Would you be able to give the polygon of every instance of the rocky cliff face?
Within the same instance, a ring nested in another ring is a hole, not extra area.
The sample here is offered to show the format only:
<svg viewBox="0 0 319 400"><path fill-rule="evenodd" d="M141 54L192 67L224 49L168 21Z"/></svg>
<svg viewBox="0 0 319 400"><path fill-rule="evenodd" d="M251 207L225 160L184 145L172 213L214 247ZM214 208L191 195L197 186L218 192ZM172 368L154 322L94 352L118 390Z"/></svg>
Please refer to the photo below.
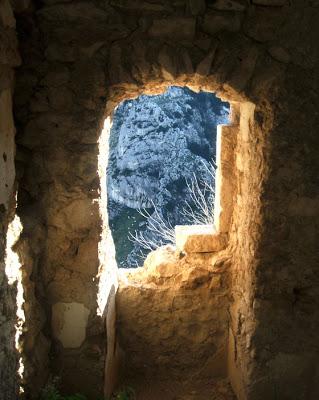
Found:
<svg viewBox="0 0 319 400"><path fill-rule="evenodd" d="M146 208L148 214L154 216L154 208L158 211L159 215L173 226L189 222L180 212L181 206L186 200L190 201L187 183L191 181L195 173L199 180L211 181L208 170L216 152L216 124L227 123L229 108L227 104L222 102L213 95L205 92L195 93L187 88L171 87L162 95L154 96L141 96L137 99L123 102L117 108L111 133L108 178L108 187L110 222L117 252L118 263L122 266L137 266L140 262L138 256L142 250L140 244L127 242L128 233L143 231L144 236L158 243L168 242L150 229L150 218L139 214L137 210ZM142 258L146 253L142 251Z"/></svg>

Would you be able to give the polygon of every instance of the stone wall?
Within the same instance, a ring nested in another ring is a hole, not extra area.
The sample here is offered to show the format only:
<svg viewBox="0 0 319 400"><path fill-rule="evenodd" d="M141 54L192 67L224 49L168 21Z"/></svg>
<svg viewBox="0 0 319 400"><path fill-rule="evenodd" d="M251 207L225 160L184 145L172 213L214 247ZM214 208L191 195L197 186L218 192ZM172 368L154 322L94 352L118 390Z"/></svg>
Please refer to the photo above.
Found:
<svg viewBox="0 0 319 400"><path fill-rule="evenodd" d="M14 143L15 129L13 119L12 104L14 73L13 68L19 64L20 60L17 48L17 44L15 28L15 20L10 3L6 0L0 1L0 388L1 398L5 400L12 400L16 399L18 388L17 370L18 362L15 345L16 301L15 302L16 290L16 282L8 282L8 278L5 272L5 262L6 236L9 222L13 219L15 207L15 169L14 165L15 147Z"/></svg>
<svg viewBox="0 0 319 400"><path fill-rule="evenodd" d="M105 333L101 319L96 316L98 277L98 244L102 228L101 214L98 205L101 190L98 172L98 140L104 120L121 100L143 93L161 93L169 83L213 91L237 109L240 122L236 151L236 188L234 209L229 236L229 248L232 253L231 282L229 369L232 382L239 399L260 399L266 393L268 399L317 398L315 359L318 355L318 346L314 335L318 328L318 287L316 239L318 224L318 141L316 137L318 93L317 23L319 10L315 1L258 0L210 1L179 0L158 2L138 1L68 1L44 0L41 5L19 15L18 26L23 63L18 73L15 107L18 126L19 211L24 227L21 254L27 270L27 331L25 335L26 379L34 391L43 385L50 370L61 373L66 391L98 392L102 385ZM65 315L72 317L81 313L81 340L69 345L67 333L72 327L66 325ZM106 249L105 257L112 265L113 249Z"/></svg>
<svg viewBox="0 0 319 400"><path fill-rule="evenodd" d="M117 300L118 341L123 352L122 376L126 379L133 381L142 376L147 380L154 380L154 376L159 381L164 377L173 381L181 378L199 380L209 377L227 377L228 309L229 301L228 282L231 256L227 252L213 253L185 253L172 250L169 245L150 253L142 267L127 273L125 269L121 270Z"/></svg>

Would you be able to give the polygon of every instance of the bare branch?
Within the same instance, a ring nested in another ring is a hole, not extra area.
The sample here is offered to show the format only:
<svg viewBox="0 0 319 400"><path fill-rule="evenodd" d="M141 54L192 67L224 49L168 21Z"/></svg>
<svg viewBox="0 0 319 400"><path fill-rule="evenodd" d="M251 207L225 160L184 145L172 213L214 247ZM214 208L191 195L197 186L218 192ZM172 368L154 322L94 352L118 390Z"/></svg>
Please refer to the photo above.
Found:
<svg viewBox="0 0 319 400"><path fill-rule="evenodd" d="M214 218L213 212L215 197L215 180L216 164L212 161L208 166L206 162L202 161L203 166L206 171L209 179L200 178L199 180L194 172L192 179L186 181L189 200L186 200L179 214L191 225L214 224ZM167 243L175 244L175 230L170 221L165 219L158 209L153 201L146 200L151 204L154 211L152 214L146 209L138 209L140 215L147 219L148 227L148 233L142 232L129 233L129 240L138 245L143 249L149 252ZM141 257L144 258L143 252L141 250Z"/></svg>

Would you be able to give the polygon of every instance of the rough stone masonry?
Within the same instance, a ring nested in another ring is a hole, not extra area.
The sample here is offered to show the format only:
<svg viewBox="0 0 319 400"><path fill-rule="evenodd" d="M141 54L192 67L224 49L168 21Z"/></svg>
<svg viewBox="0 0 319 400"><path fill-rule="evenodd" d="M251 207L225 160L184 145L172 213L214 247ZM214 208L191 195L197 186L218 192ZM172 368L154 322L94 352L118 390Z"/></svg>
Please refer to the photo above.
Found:
<svg viewBox="0 0 319 400"><path fill-rule="evenodd" d="M192 88L212 91L232 104L233 126L229 139L233 149L233 158L225 163L224 181L231 186L231 196L226 198L231 212L220 226L220 231L228 236L227 251L231 259L223 289L227 292L227 311L222 324L228 328L227 374L238 399L317 399L319 395L319 349L317 335L319 329L318 240L319 213L318 150L318 31L319 8L316 0L197 0L150 1L120 0L64 1L0 0L0 226L1 231L0 254L0 336L0 389L6 399L16 399L16 356L14 348L15 289L9 286L4 273L4 251L7 226L14 213L14 197L17 189L17 213L21 219L23 231L17 247L22 262L26 321L22 343L25 368L24 383L26 396L35 397L50 375L60 373L65 392L84 392L92 397L102 392L106 341L103 318L97 315L97 292L102 270L112 264L113 250L105 247L105 263L101 265L98 255L100 237L106 232L99 202L103 190L99 176L99 139L105 119L120 101L144 93L160 93L169 85L186 85ZM63 342L61 333L71 329L63 315L76 319L76 343ZM17 39L22 62L15 72L14 104L12 109L13 68L20 64ZM214 265L207 258L205 268L214 272ZM13 161L16 146L15 185ZM13 109L16 128L14 147Z"/></svg>

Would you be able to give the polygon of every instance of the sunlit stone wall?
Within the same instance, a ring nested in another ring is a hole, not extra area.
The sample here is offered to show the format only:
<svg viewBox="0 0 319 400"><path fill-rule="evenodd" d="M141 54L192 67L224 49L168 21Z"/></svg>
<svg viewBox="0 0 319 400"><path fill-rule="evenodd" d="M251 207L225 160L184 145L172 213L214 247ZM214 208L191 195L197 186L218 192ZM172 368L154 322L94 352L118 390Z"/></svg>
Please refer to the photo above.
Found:
<svg viewBox="0 0 319 400"><path fill-rule="evenodd" d="M16 352L15 345L16 303L16 281L6 275L5 256L6 258L6 239L8 224L14 218L15 200L14 190L15 172L14 162L15 148L14 142L15 130L13 119L12 101L14 73L13 68L19 64L20 60L17 48L17 44L15 26L15 20L11 6L9 1L4 0L0 2L0 389L1 397L5 400L15 400L17 396L18 386L17 374L18 364L18 356Z"/></svg>

